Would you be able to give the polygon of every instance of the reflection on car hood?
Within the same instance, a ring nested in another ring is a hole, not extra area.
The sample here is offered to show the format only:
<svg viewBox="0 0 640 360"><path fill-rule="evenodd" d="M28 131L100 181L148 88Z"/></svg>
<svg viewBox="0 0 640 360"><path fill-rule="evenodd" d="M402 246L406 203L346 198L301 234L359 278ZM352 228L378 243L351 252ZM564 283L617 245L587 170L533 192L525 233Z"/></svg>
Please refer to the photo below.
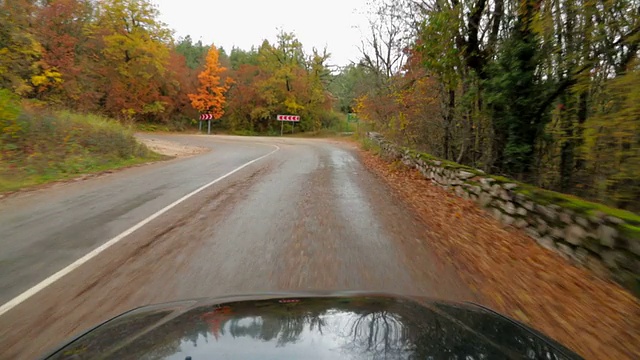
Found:
<svg viewBox="0 0 640 360"><path fill-rule="evenodd" d="M233 297L211 300L198 300L144 307L128 312L101 325L70 342L46 358L57 359L111 358L118 359L295 359L364 359L387 358L435 359L489 359L512 358L539 359L580 359L578 355L533 330L484 308L475 305L436 301L427 299L368 294L345 294L326 296L314 294L265 295Z"/></svg>

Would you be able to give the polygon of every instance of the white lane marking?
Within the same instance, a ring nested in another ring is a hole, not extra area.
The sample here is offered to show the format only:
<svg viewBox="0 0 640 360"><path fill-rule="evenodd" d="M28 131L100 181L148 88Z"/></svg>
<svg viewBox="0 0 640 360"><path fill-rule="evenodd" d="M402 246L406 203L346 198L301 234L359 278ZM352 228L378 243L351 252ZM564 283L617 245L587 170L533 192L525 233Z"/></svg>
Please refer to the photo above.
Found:
<svg viewBox="0 0 640 360"><path fill-rule="evenodd" d="M50 276L36 285L22 293L0 307L0 317L4 314L63 277L117 243L124 238L181 203L198 193L228 177L248 166L253 164L267 157L280 150L280 147L276 145L270 145L275 147L276 149L269 153L246 163L228 173L193 191L153 214L105 243L56 273Z"/></svg>

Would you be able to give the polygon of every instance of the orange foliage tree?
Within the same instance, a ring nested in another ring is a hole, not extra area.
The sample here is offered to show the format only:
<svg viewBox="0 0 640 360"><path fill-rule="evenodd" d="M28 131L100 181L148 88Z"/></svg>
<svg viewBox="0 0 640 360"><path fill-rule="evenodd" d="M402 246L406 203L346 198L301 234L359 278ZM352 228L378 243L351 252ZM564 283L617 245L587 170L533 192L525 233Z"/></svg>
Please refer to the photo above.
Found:
<svg viewBox="0 0 640 360"><path fill-rule="evenodd" d="M226 101L225 94L229 88L232 82L231 78L227 77L223 85L221 81L221 76L227 69L221 66L219 60L219 53L215 46L212 45L207 55L205 67L203 71L198 76L200 84L196 94L189 94L189 98L193 107L201 112L211 113L214 119L220 119L224 114L224 106Z"/></svg>

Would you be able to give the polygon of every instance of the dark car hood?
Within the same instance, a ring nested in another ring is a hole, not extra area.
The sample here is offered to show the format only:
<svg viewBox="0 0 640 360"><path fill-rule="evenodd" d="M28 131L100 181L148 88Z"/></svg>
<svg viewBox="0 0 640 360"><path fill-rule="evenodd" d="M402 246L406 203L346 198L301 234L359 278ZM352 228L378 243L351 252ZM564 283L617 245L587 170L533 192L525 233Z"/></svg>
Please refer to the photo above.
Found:
<svg viewBox="0 0 640 360"><path fill-rule="evenodd" d="M198 300L144 307L123 314L93 329L62 347L46 358L57 359L111 358L118 359L260 359L363 359L386 358L436 359L488 359L511 358L540 359L580 359L577 355L535 331L484 308L475 305L436 301L427 299L368 294L346 294L327 296L303 294L241 296L210 300Z"/></svg>

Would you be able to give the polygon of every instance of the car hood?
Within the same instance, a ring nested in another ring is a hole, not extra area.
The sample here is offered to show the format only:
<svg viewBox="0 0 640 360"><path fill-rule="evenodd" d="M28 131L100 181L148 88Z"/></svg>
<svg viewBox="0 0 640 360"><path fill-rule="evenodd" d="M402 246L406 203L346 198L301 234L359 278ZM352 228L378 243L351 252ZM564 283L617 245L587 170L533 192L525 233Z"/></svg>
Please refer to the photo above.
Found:
<svg viewBox="0 0 640 360"><path fill-rule="evenodd" d="M119 359L305 359L370 359L381 358L452 359L487 359L510 358L543 359L580 359L578 355L539 333L483 307L467 303L456 303L378 294L342 294L328 295L306 294L278 294L243 296L188 301L143 307L125 313L79 336L45 358L54 359L114 358Z"/></svg>

